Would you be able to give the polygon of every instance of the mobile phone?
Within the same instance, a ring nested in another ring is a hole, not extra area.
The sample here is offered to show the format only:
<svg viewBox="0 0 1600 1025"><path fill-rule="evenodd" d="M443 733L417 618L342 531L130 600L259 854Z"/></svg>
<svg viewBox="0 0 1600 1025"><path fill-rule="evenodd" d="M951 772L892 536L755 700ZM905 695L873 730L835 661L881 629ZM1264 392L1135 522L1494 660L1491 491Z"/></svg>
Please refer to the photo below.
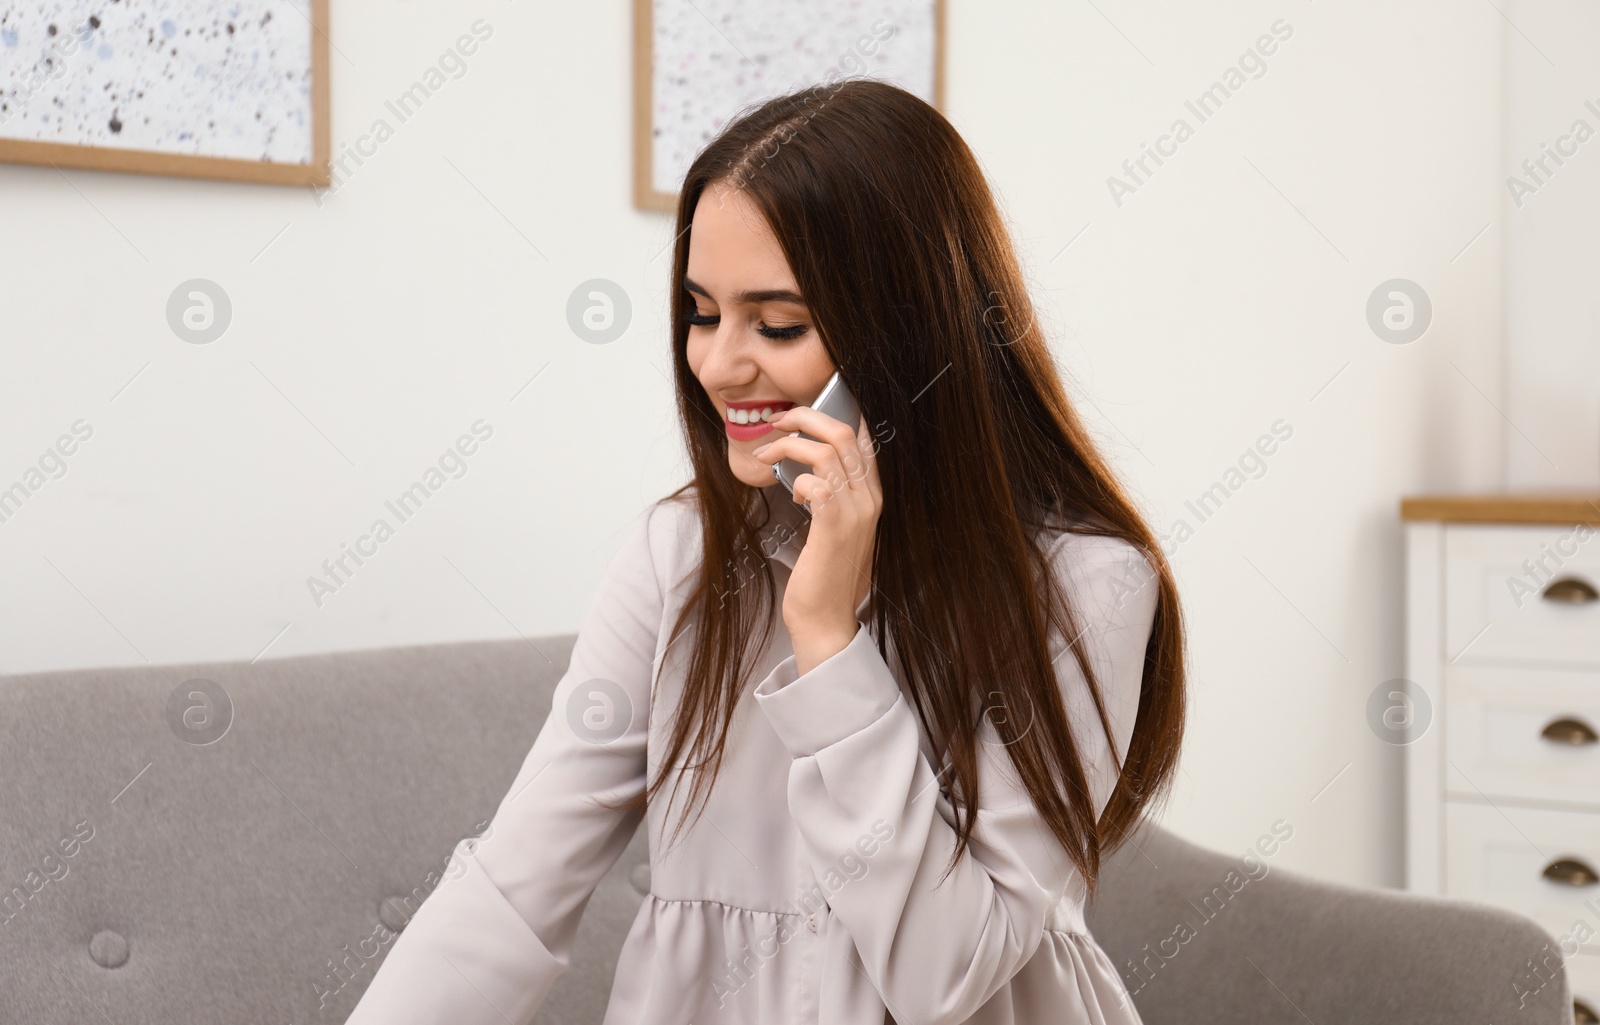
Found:
<svg viewBox="0 0 1600 1025"><path fill-rule="evenodd" d="M850 426L853 431L859 431L861 416L858 402L845 384L837 370L830 378L814 401L810 404L812 408ZM791 458L783 458L772 467L776 479L793 495L795 482L800 475L812 472L812 467ZM801 503L801 507L809 517L812 513L809 503ZM802 431L797 436L809 440L820 440Z"/></svg>

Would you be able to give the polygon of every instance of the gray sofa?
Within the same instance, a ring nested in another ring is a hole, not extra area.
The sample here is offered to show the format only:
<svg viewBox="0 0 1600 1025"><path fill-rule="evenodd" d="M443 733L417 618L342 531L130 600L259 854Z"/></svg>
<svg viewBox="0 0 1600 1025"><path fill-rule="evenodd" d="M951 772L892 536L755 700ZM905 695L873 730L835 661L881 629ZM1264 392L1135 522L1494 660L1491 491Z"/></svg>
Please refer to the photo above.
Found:
<svg viewBox="0 0 1600 1025"><path fill-rule="evenodd" d="M154 1025L212 1022L313 1025L343 1022L388 949L383 924L399 928L445 871L457 841L482 831L544 721L573 637L400 648L261 661L72 671L0 677L0 1023ZM1239 859L1197 848L1149 824L1107 864L1090 927L1123 973L1147 1025L1315 1022L1552 1025L1573 1020L1563 973L1520 1008L1512 986L1555 949L1551 938L1528 920L1482 906L1325 884L1275 867L1229 896L1218 888ZM589 901L571 962L535 1022L598 1025L621 943L650 880L643 829ZM1196 929L1186 941L1172 940L1180 921Z"/></svg>

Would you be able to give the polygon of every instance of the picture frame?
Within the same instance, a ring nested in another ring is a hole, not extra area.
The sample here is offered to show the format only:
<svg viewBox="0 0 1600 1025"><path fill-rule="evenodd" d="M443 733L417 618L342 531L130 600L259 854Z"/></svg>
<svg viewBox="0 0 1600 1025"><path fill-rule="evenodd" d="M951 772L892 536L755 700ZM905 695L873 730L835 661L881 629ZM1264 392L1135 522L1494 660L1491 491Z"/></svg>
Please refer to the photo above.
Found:
<svg viewBox="0 0 1600 1025"><path fill-rule="evenodd" d="M663 106L695 113L695 121L679 126L693 133L676 145L678 163L686 167L683 157L722 126L706 116L713 108L679 103L676 97L667 99L658 94L657 59L669 60L675 56L660 52L662 13L670 4L679 13L685 6L694 13L681 16L702 21L701 36L719 36L734 59L744 63L752 59L712 18L731 7L751 24L763 23L794 7L779 0L706 0L694 4L684 0L634 0L634 74L633 201L637 209L669 212L676 209L678 191L663 186L662 178L668 175L661 152L662 130L656 115ZM926 87L912 90L943 111L945 84L945 0L925 0L918 9L926 8L926 25L918 25L914 35L926 44L912 46L896 56L898 66L912 69ZM756 96L721 95L705 100L727 108L715 111L723 118L730 117ZM852 6L843 0L821 0L837 3L842 14ZM903 11L914 5L899 3L895 7ZM808 9L807 15L815 21L816 12ZM679 79L688 89L688 76ZM864 51L872 47L859 45L856 50ZM841 23L829 23L835 31ZM799 39L793 49L802 49Z"/></svg>
<svg viewBox="0 0 1600 1025"><path fill-rule="evenodd" d="M309 90L307 115L310 119L309 161L279 162L200 153L175 152L168 149L140 148L55 141L0 135L0 162L17 164L282 185L328 187L331 183L330 155L329 0L309 0L309 15L295 6L309 33ZM144 0L144 7L159 14L163 0ZM136 0L124 0L119 9L138 8ZM55 24L50 35L58 35ZM96 17L93 28L101 27Z"/></svg>

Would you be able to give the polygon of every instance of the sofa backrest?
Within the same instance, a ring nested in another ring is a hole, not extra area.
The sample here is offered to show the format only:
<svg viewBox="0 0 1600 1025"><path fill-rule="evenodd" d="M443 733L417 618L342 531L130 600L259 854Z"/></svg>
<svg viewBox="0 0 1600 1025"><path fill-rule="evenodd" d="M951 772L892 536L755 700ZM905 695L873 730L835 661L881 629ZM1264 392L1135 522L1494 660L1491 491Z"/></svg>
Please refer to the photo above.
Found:
<svg viewBox="0 0 1600 1025"><path fill-rule="evenodd" d="M488 824L542 726L575 638L563 636L433 645L257 661L69 671L0 677L0 1022L59 1025L108 1020L121 1025L181 1025L204 1022L343 1023L371 979L393 936L449 869L456 845ZM1197 847L1148 823L1103 865L1100 894L1088 909L1089 927L1130 989L1146 1025L1249 1025L1295 1018L1294 1007L1318 1021L1404 1021L1420 1025L1491 1019L1538 1025L1571 1020L1566 979L1542 986L1524 1006L1512 986L1552 940L1532 922L1496 909L1387 891L1333 885ZM641 829L590 898L570 961L534 1025L594 1025L603 1018L618 953L649 885L647 835ZM1191 923L1190 939L1174 939L1180 922Z"/></svg>
<svg viewBox="0 0 1600 1025"><path fill-rule="evenodd" d="M66 671L0 678L0 1021L77 1025L106 1015L119 1025L169 1025L184 1022L340 1023L347 1017L393 939L381 923L399 927L443 876L458 841L483 831L541 727L575 638L569 636L433 645L257 661ZM603 1014L618 951L648 886L647 834L642 829L592 898L574 944L572 968L558 981L536 1023L595 1023Z"/></svg>

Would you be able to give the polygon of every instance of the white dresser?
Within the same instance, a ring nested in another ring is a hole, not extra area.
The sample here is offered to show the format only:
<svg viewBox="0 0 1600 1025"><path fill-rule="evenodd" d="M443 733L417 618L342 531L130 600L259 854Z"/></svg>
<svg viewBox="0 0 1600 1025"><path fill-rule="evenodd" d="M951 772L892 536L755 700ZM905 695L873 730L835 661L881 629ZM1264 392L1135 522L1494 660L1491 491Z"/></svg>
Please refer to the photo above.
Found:
<svg viewBox="0 0 1600 1025"><path fill-rule="evenodd" d="M1537 990L1565 963L1575 1000L1575 1022L1595 1022L1600 1009L1600 561L1600 495L1434 497L1406 499L1402 504L1406 550L1406 679L1387 688L1388 708L1368 709L1377 733L1406 750L1407 885L1413 891L1485 902L1511 909L1538 922L1555 938L1547 951L1529 951L1530 964L1510 985Z"/></svg>

